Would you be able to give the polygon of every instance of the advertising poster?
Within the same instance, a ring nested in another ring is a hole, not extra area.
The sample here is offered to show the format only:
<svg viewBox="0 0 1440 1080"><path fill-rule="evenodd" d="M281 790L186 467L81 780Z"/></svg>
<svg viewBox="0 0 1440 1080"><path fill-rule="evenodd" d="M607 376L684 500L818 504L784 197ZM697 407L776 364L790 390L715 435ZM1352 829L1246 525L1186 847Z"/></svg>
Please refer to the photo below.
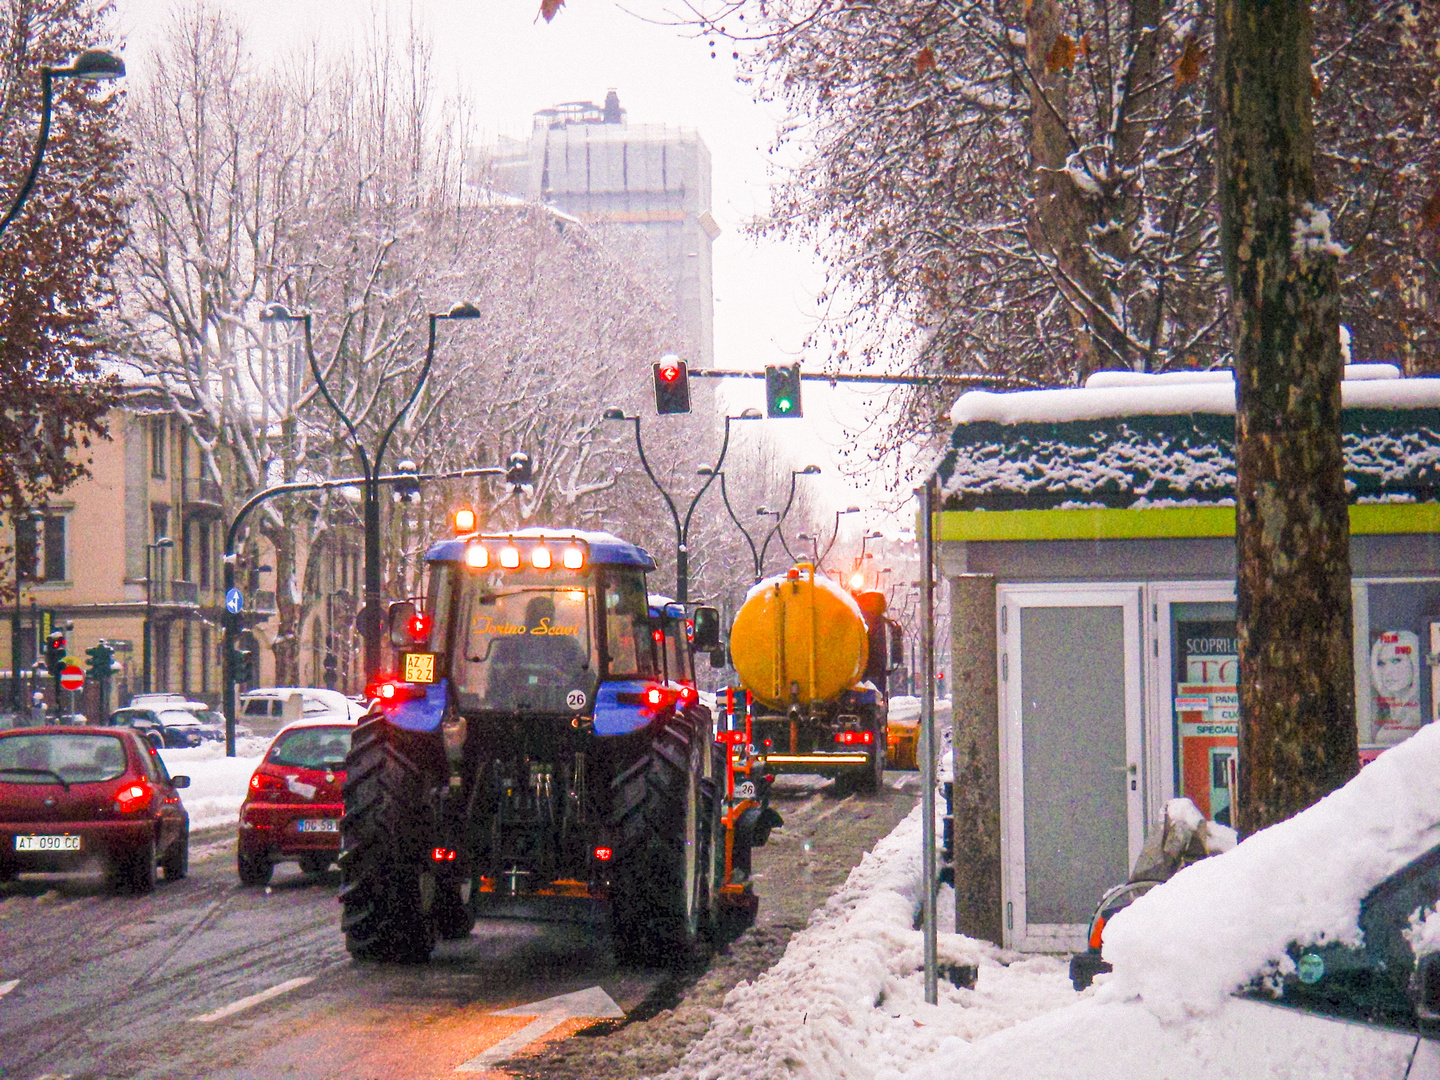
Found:
<svg viewBox="0 0 1440 1080"><path fill-rule="evenodd" d="M1238 741L1238 648L1233 620L1176 621L1174 641L1175 645L1174 699L1179 780L1178 794L1191 799L1208 818L1229 826L1234 793L1236 748Z"/></svg>
<svg viewBox="0 0 1440 1080"><path fill-rule="evenodd" d="M1373 697L1373 741L1382 747L1401 742L1421 726L1421 654L1418 635L1411 630L1395 629L1373 633L1370 657L1370 675Z"/></svg>

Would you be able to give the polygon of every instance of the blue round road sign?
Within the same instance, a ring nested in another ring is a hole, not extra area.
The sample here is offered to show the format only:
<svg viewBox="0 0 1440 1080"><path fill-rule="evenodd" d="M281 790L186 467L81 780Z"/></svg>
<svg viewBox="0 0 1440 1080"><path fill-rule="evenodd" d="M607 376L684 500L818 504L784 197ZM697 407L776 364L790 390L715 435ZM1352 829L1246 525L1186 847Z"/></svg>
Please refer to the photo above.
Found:
<svg viewBox="0 0 1440 1080"><path fill-rule="evenodd" d="M233 587L226 591L225 602L225 608L228 613L234 615L240 614L243 609L243 600L241 592L236 588Z"/></svg>

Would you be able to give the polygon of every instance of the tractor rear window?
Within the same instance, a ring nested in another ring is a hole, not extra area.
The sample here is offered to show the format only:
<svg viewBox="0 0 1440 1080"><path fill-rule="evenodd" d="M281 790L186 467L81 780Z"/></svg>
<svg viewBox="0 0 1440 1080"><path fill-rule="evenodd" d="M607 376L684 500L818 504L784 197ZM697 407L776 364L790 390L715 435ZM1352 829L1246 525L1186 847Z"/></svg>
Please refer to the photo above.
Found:
<svg viewBox="0 0 1440 1080"><path fill-rule="evenodd" d="M95 734L51 734L17 735L0 738L0 783L50 784L99 782L118 778L126 771L127 761L124 746L119 735Z"/></svg>
<svg viewBox="0 0 1440 1080"><path fill-rule="evenodd" d="M345 758L350 748L352 727L339 725L298 728L281 737L269 751L267 759L271 764L306 768L339 770L344 768Z"/></svg>
<svg viewBox="0 0 1440 1080"><path fill-rule="evenodd" d="M607 568L604 575L603 607L607 677L652 679L659 674L659 663L652 635L648 600L643 573L626 569Z"/></svg>

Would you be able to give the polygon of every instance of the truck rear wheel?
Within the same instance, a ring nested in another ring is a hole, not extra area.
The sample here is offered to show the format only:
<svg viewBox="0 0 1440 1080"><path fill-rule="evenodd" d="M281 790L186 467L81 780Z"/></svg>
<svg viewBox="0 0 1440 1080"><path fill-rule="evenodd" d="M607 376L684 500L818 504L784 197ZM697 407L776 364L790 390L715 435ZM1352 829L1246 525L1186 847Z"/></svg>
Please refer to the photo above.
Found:
<svg viewBox="0 0 1440 1080"><path fill-rule="evenodd" d="M886 766L886 745L883 725L874 730L874 736L869 761L855 774L854 788L859 794L871 795L879 793L883 788L883 779Z"/></svg>
<svg viewBox="0 0 1440 1080"><path fill-rule="evenodd" d="M617 958L629 962L681 967L695 962L703 956L710 898L707 835L714 816L706 812L701 773L707 747L698 745L694 725L682 716L675 716L655 735L647 752L613 781L614 828L618 839L612 891L612 939Z"/></svg>
<svg viewBox="0 0 1440 1080"><path fill-rule="evenodd" d="M438 934L432 909L436 898L436 879L428 859L435 828L434 799L418 756L420 735L405 738L403 748L397 736L405 736L382 718L370 720L355 730L346 760L345 815L341 823L342 847L339 858L342 880L339 897L343 907L342 923L348 952L357 960L421 963L427 961Z"/></svg>

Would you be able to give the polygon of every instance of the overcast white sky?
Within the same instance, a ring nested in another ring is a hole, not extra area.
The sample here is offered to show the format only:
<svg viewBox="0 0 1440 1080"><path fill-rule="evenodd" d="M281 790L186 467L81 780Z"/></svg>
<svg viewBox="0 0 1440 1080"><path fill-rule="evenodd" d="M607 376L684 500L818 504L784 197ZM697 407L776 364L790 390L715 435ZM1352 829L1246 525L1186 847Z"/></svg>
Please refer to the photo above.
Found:
<svg viewBox="0 0 1440 1080"><path fill-rule="evenodd" d="M600 100L615 87L632 123L662 123L698 130L713 154L713 213L724 230L714 246L716 365L749 368L804 358L807 368L823 368L825 357L801 352L812 323L820 272L806 252L774 242L758 243L743 234L744 223L768 209L769 153L780 111L755 102L750 88L736 81L737 66L722 40L712 60L708 43L684 31L640 20L607 0L570 0L551 24L536 19L536 0L392 0L380 7L402 26L412 8L434 36L440 89L463 88L472 100L480 129L473 133L474 143L490 142L496 133L525 136L534 111L566 100ZM210 0L242 15L249 26L252 50L262 60L315 40L341 43L369 20L366 0ZM807 462L821 464L836 507L871 500L840 481L838 449L874 405L866 395L805 383L803 421L768 421ZM149 70L148 46L176 0L115 0L131 78L143 80ZM726 384L732 409L764 405L761 383ZM634 0L630 8L662 17L664 0ZM869 523L890 526L878 513Z"/></svg>

